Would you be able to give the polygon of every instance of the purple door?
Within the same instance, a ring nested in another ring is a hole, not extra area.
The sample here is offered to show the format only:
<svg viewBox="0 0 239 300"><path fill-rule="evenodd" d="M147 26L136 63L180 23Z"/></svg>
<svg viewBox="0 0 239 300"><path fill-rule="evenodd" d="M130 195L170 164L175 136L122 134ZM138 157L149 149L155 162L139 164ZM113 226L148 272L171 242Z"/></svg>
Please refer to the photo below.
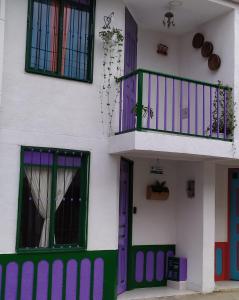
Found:
<svg viewBox="0 0 239 300"><path fill-rule="evenodd" d="M130 178L130 173L131 165L129 161L122 159L120 169L120 187L119 210L119 236L118 259L118 294L125 292L127 288L127 267L128 259L127 261L128 245L128 228L129 210L130 188L131 181Z"/></svg>
<svg viewBox="0 0 239 300"><path fill-rule="evenodd" d="M137 24L126 7L125 18L125 57L124 74L126 75L132 72L137 69ZM134 109L136 102L136 75L127 79L124 83L123 106L123 131L131 130L135 128L135 116Z"/></svg>

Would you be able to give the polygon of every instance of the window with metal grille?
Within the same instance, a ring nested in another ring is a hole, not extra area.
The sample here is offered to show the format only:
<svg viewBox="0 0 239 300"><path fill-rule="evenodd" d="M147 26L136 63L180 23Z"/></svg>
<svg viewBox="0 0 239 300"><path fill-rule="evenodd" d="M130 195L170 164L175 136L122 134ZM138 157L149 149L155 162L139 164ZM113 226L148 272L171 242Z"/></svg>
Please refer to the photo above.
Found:
<svg viewBox="0 0 239 300"><path fill-rule="evenodd" d="M30 72L60 77L88 82L92 82L94 25L94 0L29 0L28 32L27 43L27 49L26 70Z"/></svg>
<svg viewBox="0 0 239 300"><path fill-rule="evenodd" d="M75 247L82 248L86 247L88 189L89 159L89 152L84 152L53 149L40 149L23 147L21 155L21 168L18 223L17 246L18 249Z"/></svg>

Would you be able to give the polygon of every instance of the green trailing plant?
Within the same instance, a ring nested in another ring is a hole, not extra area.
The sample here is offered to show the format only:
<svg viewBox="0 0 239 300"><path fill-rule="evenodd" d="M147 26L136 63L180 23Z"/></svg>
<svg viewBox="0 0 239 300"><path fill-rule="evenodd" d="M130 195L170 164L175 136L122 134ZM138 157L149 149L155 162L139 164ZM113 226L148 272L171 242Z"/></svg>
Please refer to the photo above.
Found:
<svg viewBox="0 0 239 300"><path fill-rule="evenodd" d="M227 136L233 136L235 128L236 128L237 124L236 125L235 109L235 105L233 97L233 93L232 88L228 86L224 86L222 82L218 80L218 89L215 90L215 94L213 104L213 111L212 115L213 119L212 124L212 132L216 133L219 127L219 133L224 133L225 127L225 118L226 120L226 132ZM211 127L207 127L207 132L209 132ZM219 115L218 117L218 113L219 111ZM225 117L225 113L226 111L226 115ZM225 106L226 103L226 108Z"/></svg>
<svg viewBox="0 0 239 300"><path fill-rule="evenodd" d="M161 182L157 181L156 180L155 184L151 185L151 186L153 192L161 193L166 192L164 193L169 193L169 189L166 185L166 181Z"/></svg>
<svg viewBox="0 0 239 300"><path fill-rule="evenodd" d="M111 23L114 12L109 17L105 17L105 24L99 34L102 41L103 51L103 59L102 63L103 71L103 80L100 89L101 117L102 125L105 132L105 126L107 123L107 135L111 135L113 130L112 127L113 119L116 108L117 103L119 103L120 85L116 80L118 78L122 76L122 58L124 37L121 29L115 27L111 27Z"/></svg>
<svg viewBox="0 0 239 300"><path fill-rule="evenodd" d="M147 118L149 113L150 115L151 120L154 116L154 113L151 107L150 109L150 113L148 107L143 105L142 106L142 116L143 118ZM132 111L132 113L136 114L134 115L137 116L139 107L137 103L133 108Z"/></svg>

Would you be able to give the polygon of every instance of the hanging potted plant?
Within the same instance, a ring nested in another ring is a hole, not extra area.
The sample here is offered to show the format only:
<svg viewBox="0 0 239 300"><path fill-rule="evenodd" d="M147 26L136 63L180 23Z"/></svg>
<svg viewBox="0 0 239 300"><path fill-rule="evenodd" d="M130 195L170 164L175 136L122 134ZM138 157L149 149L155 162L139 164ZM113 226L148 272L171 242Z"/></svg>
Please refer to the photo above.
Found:
<svg viewBox="0 0 239 300"><path fill-rule="evenodd" d="M169 196L169 189L166 185L166 181L162 182L156 181L155 184L151 185L147 187L147 199L150 200L160 200L165 201L163 200L168 200Z"/></svg>
<svg viewBox="0 0 239 300"><path fill-rule="evenodd" d="M153 119L154 115L154 112L152 108L150 108L150 111L147 106L143 105L142 106L142 115L143 123L144 121L143 127L147 127L147 123L148 115L150 116L150 119ZM139 107L138 104L134 104L136 105L132 108L132 113L137 117Z"/></svg>
<svg viewBox="0 0 239 300"><path fill-rule="evenodd" d="M212 124L212 133L214 137L217 137L217 133L219 128L219 135L220 137L224 137L225 125L225 119L226 121L226 136L228 139L233 138L234 131L236 127L235 106L233 98L232 89L232 88L227 86L223 86L222 82L218 80L218 90L216 89L213 103ZM207 130L208 134L210 131L210 127L208 127ZM218 113L219 111L219 115L218 117ZM225 113L226 111L226 115L225 117Z"/></svg>

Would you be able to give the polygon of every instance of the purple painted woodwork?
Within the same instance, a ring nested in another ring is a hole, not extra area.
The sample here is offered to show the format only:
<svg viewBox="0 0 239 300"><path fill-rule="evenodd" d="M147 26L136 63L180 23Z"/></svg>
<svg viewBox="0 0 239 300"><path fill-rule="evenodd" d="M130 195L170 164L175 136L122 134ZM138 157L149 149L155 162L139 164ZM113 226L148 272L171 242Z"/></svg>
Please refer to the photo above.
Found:
<svg viewBox="0 0 239 300"><path fill-rule="evenodd" d="M103 259L99 258L100 259L96 259L94 263L94 279L93 296L93 300L102 300L103 298L103 294L104 276L104 263Z"/></svg>
<svg viewBox="0 0 239 300"><path fill-rule="evenodd" d="M60 260L55 260L52 266L52 288L51 299L54 300L61 300L62 298L63 277L63 262Z"/></svg>
<svg viewBox="0 0 239 300"><path fill-rule="evenodd" d="M191 118L190 113L191 100L190 95L191 95L190 92L191 94L190 89L190 82L188 82L188 134L190 134L191 130L190 126L191 127L190 118L190 116Z"/></svg>
<svg viewBox="0 0 239 300"><path fill-rule="evenodd" d="M203 137L205 134L205 86L203 86Z"/></svg>
<svg viewBox="0 0 239 300"><path fill-rule="evenodd" d="M212 136L212 121L213 117L212 112L212 104L213 100L212 99L212 87L210 87L210 136Z"/></svg>
<svg viewBox="0 0 239 300"><path fill-rule="evenodd" d="M180 270L179 273L179 281L186 281L187 279L187 258L185 258L183 257L179 259Z"/></svg>
<svg viewBox="0 0 239 300"><path fill-rule="evenodd" d="M5 295L5 299L10 300L16 300L17 298L18 279L18 267L17 263L13 262L7 265L6 272L6 276Z"/></svg>
<svg viewBox="0 0 239 300"><path fill-rule="evenodd" d="M160 282L161 281L164 279L165 269L164 270L165 262L165 255L163 251L159 251L156 256L156 280Z"/></svg>
<svg viewBox="0 0 239 300"><path fill-rule="evenodd" d="M2 292L2 267L0 264L0 296Z"/></svg>
<svg viewBox="0 0 239 300"><path fill-rule="evenodd" d="M66 279L66 300L76 300L77 286L77 267L78 265L76 260L69 260L67 264Z"/></svg>
<svg viewBox="0 0 239 300"><path fill-rule="evenodd" d="M197 136L198 132L198 86L196 83L195 90L195 133Z"/></svg>
<svg viewBox="0 0 239 300"><path fill-rule="evenodd" d="M80 167L81 165L81 158L76 156L77 157L69 156L59 156L57 160L57 162L58 166L69 167Z"/></svg>
<svg viewBox="0 0 239 300"><path fill-rule="evenodd" d="M181 79L180 86L180 133L182 133L183 126L181 125L183 125L182 118L183 101L183 82Z"/></svg>
<svg viewBox="0 0 239 300"><path fill-rule="evenodd" d="M120 85L120 100L119 115L119 132L123 131L122 130L122 113L123 97L123 85L121 80Z"/></svg>
<svg viewBox="0 0 239 300"><path fill-rule="evenodd" d="M224 91L224 137L226 140L227 134L227 91Z"/></svg>
<svg viewBox="0 0 239 300"><path fill-rule="evenodd" d="M173 79L173 85L172 90L173 88L172 93L172 130L174 133L175 129L175 79Z"/></svg>
<svg viewBox="0 0 239 300"><path fill-rule="evenodd" d="M164 129L166 132L167 128L167 110L168 98L168 94L167 87L168 89L167 84L167 79L165 76L165 97L164 102L165 100L164 105Z"/></svg>
<svg viewBox="0 0 239 300"><path fill-rule="evenodd" d="M90 294L91 276L91 263L89 259L84 259L81 261L80 274L80 300L90 300Z"/></svg>
<svg viewBox="0 0 239 300"><path fill-rule="evenodd" d="M159 129L159 95L160 89L159 91L160 78L161 77L157 76L157 84L156 99L156 129Z"/></svg>
<svg viewBox="0 0 239 300"><path fill-rule="evenodd" d="M148 117L147 124L147 128L150 128L151 112L150 114L151 110L151 87L152 89L151 80L151 76L149 73L148 82Z"/></svg>
<svg viewBox="0 0 239 300"><path fill-rule="evenodd" d="M137 283L141 283L143 281L144 277L144 253L141 251L139 251L136 255L136 263L135 276L135 280Z"/></svg>
<svg viewBox="0 0 239 300"><path fill-rule="evenodd" d="M220 106L219 101L219 88L217 88L217 139L219 136L219 130L220 126L219 128L220 125L219 118L220 120L219 115L219 104Z"/></svg>
<svg viewBox="0 0 239 300"><path fill-rule="evenodd" d="M51 166L53 163L53 154L51 153L32 151L24 151L24 164L32 164L43 165L47 165Z"/></svg>
<svg viewBox="0 0 239 300"><path fill-rule="evenodd" d="M124 74L126 75L130 73L135 70L136 70L137 66L137 25L130 12L126 8L125 17L125 57ZM136 104L136 90L137 82L136 84L137 76L133 76L125 80L124 84L123 99L123 117L122 126L123 132L135 128L135 114L133 110Z"/></svg>
<svg viewBox="0 0 239 300"><path fill-rule="evenodd" d="M119 236L118 243L119 247L118 254L118 295L126 291L127 283L127 266L128 258L127 260L128 244L128 216L129 194L129 187L130 169L129 162L125 160L121 160L120 173L120 188L119 211Z"/></svg>
<svg viewBox="0 0 239 300"><path fill-rule="evenodd" d="M154 258L154 253L151 251L149 251L146 256L146 279L148 282L152 282L154 278L154 269L155 265Z"/></svg>
<svg viewBox="0 0 239 300"><path fill-rule="evenodd" d="M37 290L36 299L39 300L47 300L48 298L48 281L49 265L47 261L42 261L38 263L37 280Z"/></svg>
<svg viewBox="0 0 239 300"><path fill-rule="evenodd" d="M34 266L33 262L28 261L30 262L25 262L22 267L22 271L21 290L21 300L32 300L33 294L33 290L34 272Z"/></svg>

